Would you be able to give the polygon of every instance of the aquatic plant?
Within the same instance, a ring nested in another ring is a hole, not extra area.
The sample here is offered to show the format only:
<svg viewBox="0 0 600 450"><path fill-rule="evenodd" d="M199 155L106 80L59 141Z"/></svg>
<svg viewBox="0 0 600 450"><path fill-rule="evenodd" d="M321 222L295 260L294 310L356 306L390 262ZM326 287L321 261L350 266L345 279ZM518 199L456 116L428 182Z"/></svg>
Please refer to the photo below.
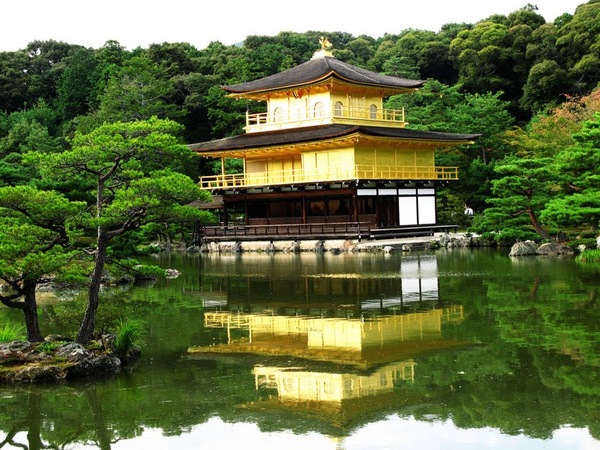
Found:
<svg viewBox="0 0 600 450"><path fill-rule="evenodd" d="M136 319L128 319L130 320L121 321L118 327L115 340L115 351L118 356L124 358L128 358L133 356L140 350L136 341L142 337L144 329L144 325L143 321Z"/></svg>
<svg viewBox="0 0 600 450"><path fill-rule="evenodd" d="M577 261L588 263L600 263L600 249L587 249L577 256Z"/></svg>

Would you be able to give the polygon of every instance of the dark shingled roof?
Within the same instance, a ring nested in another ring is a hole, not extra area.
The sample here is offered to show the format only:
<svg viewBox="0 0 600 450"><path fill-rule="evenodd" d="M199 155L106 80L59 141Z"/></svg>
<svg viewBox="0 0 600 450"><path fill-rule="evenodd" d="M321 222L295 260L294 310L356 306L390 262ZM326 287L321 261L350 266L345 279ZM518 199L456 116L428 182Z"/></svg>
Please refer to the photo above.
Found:
<svg viewBox="0 0 600 450"><path fill-rule="evenodd" d="M331 76L357 84L400 89L408 89L421 87L426 81L420 80L412 80L380 74L345 63L329 56L314 59L282 72L263 78L254 81L223 87L227 92L234 94L241 94L250 92L267 91L288 88L310 84L323 80Z"/></svg>
<svg viewBox="0 0 600 450"><path fill-rule="evenodd" d="M458 134L415 130L403 128L392 128L346 125L325 125L287 130L265 132L249 133L221 139L188 145L192 151L201 152L238 150L315 141L343 137L357 132L370 136L393 138L408 140L414 140L465 143L477 138L480 134Z"/></svg>

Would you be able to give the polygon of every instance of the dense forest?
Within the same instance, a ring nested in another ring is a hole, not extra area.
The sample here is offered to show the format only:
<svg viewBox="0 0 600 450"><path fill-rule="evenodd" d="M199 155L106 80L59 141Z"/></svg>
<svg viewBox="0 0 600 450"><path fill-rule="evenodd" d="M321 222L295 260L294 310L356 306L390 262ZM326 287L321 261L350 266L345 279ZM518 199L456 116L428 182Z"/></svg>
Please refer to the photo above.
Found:
<svg viewBox="0 0 600 450"><path fill-rule="evenodd" d="M215 41L202 50L185 43L164 43L128 50L114 40L97 49L56 41L33 41L23 50L0 53L0 187L25 185L58 190L72 200L94 202L85 192L91 192L78 177L60 183L43 178L38 155L53 155L69 151L78 136L88 135L105 123L144 121L153 117L178 122L181 142L190 144L242 133L246 108L257 110L261 105L250 105L226 97L221 86L262 78L307 61L319 45L319 37L325 34L333 45L334 56L343 61L389 75L428 80L423 89L413 94L388 98L388 108L406 108L409 127L430 130L481 134L479 141L466 148L438 151L438 165L459 166L461 180L439 192L438 222L468 225L475 231L484 232L501 242L527 238L551 238L563 233L591 237L597 230L600 217L600 97L600 0L591 0L579 6L573 15L566 13L548 24L531 3L508 15L494 15L473 24L449 22L438 32L410 29L378 38L341 32L282 32L275 36L248 36L242 45L227 46ZM206 162L187 160L175 169L193 179L220 169ZM465 203L476 211L471 224L462 213Z"/></svg>

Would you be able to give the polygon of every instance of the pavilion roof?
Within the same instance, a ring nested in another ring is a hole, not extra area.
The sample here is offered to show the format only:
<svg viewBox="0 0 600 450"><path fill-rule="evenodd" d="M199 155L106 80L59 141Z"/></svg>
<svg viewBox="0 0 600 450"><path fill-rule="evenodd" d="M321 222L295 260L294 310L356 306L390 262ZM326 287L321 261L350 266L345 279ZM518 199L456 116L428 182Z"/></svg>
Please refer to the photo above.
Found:
<svg viewBox="0 0 600 450"><path fill-rule="evenodd" d="M440 145L468 143L480 136L479 134L459 134L440 132L416 130L404 128L391 128L334 124L276 131L248 133L216 140L192 144L188 146L193 152L204 153L230 151L312 142L345 137L355 133L359 133L368 136L413 141L440 142Z"/></svg>
<svg viewBox="0 0 600 450"><path fill-rule="evenodd" d="M413 80L392 76L380 74L343 62L331 56L324 56L315 58L285 71L249 82L222 87L230 94L242 94L262 92L285 89L291 89L316 83L334 77L355 84L382 88L403 90L419 88L426 82L422 80Z"/></svg>

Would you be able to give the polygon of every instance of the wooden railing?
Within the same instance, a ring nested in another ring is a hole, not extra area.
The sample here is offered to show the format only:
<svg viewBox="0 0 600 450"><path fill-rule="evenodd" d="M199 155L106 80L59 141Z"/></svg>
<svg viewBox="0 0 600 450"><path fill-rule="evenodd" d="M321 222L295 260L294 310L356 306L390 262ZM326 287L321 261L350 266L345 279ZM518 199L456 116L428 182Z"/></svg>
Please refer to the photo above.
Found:
<svg viewBox="0 0 600 450"><path fill-rule="evenodd" d="M368 240L387 239L403 237L431 236L437 232L445 232L456 231L458 225L428 225L400 226L384 228L379 228L371 221L362 221L358 222L318 222L301 224L297 223L253 225L227 225L203 227L201 231L202 238L208 241L260 241L307 240L344 239ZM281 219L293 222L293 218L285 219Z"/></svg>
<svg viewBox="0 0 600 450"><path fill-rule="evenodd" d="M359 165L349 169L334 167L323 170L308 171L301 169L235 174L214 175L200 177L200 188L205 189L240 188L259 186L266 186L301 183L317 183L362 180L458 180L458 167L426 166L405 166L397 167L389 166Z"/></svg>
<svg viewBox="0 0 600 450"><path fill-rule="evenodd" d="M405 127L405 113L404 109L397 110L393 109L376 109L353 107L348 107L336 108L333 104L330 111L323 109L314 108L298 111L294 109L289 111L253 113L246 113L246 129L248 132L264 130L265 126L287 128L290 126L305 126L317 123L343 123L350 122L358 124L362 123L376 125L378 122L401 127Z"/></svg>
<svg viewBox="0 0 600 450"><path fill-rule="evenodd" d="M226 238L231 240L260 238L264 240L275 239L316 238L350 238L359 239L363 237L369 237L371 234L371 224L364 222L337 222L332 223L283 224L271 225L242 225L220 226L208 226L203 228L203 237L208 239L217 238L221 239Z"/></svg>

